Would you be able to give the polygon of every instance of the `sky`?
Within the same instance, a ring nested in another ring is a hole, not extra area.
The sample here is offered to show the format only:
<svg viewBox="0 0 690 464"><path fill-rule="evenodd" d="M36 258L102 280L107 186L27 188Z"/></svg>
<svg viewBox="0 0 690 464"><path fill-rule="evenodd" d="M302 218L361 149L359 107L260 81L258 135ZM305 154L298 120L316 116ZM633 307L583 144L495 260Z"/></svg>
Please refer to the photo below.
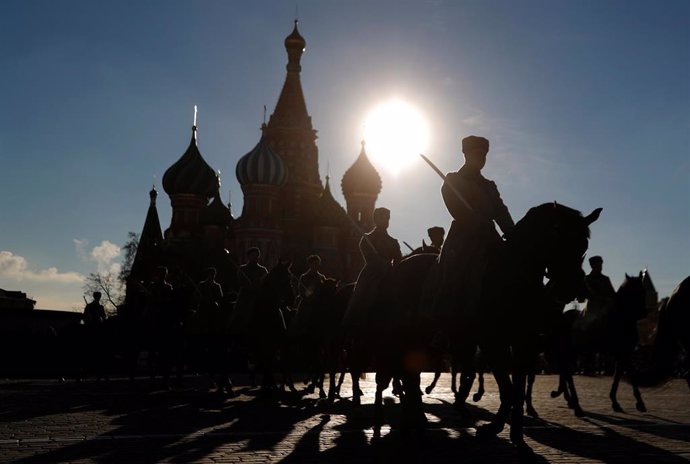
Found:
<svg viewBox="0 0 690 464"><path fill-rule="evenodd" d="M117 270L128 231L141 232L153 183L159 191L158 210L163 230L170 225L170 202L159 184L165 170L181 156L189 142L195 104L199 109L198 145L207 163L221 172L223 199L231 198L235 215L242 210L242 194L234 175L235 163L258 142L265 104L271 114L284 81L287 58L282 40L291 32L295 15L307 44L302 60L302 86L318 140L322 180L330 173L334 196L344 204L339 186L341 176L358 156L366 115L379 104L397 98L416 108L429 124L428 156L445 172L462 166L461 139L471 134L487 137L492 143L484 175L495 181L515 220L540 203L556 201L586 213L602 206L602 217L592 226L589 254L604 256L604 270L617 288L625 276L647 268L662 298L690 273L690 1L537 0L311 1L67 1L5 0L0 3L0 225L0 288L25 291L37 301L37 308L83 309L83 277L94 271ZM440 197L441 180L420 160L397 173L378 164L384 187L376 204L392 209L390 234L417 247L431 225L449 226L451 220Z"/></svg>

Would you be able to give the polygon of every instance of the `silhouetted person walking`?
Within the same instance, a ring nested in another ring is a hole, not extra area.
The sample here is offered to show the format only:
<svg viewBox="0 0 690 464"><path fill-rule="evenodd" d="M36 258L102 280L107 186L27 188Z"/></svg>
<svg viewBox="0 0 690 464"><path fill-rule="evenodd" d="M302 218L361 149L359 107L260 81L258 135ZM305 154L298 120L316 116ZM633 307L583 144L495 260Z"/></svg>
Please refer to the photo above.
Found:
<svg viewBox="0 0 690 464"><path fill-rule="evenodd" d="M104 307L100 302L102 296L101 292L93 292L93 300L85 306L84 312L82 317L84 324L84 330L85 346L81 348L86 350L86 358L92 366L98 380L103 377L107 378L105 362L104 350L102 334L103 328L103 324L106 319L106 315Z"/></svg>

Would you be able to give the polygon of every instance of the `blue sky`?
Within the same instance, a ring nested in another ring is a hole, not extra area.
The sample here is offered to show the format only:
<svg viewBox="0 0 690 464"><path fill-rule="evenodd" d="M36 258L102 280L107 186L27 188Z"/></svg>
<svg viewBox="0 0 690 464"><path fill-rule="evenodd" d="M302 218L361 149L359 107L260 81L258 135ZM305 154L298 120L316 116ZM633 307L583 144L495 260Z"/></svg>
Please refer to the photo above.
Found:
<svg viewBox="0 0 690 464"><path fill-rule="evenodd" d="M299 1L300 30L308 44L302 60L302 83L314 127L319 131L320 169L323 178L329 165L335 197L342 200L338 180L358 154L364 118L372 107L395 96L415 106L428 117L432 134L428 154L446 172L461 166L460 139L468 134L482 135L492 140L485 175L495 180L513 216L520 219L531 206L554 200L587 213L598 206L605 209L593 227L589 253L604 255L604 269L616 286L629 274L647 267L662 297L690 272L690 1L342 1ZM225 199L231 191L235 213L241 211L241 192L234 176L235 162L257 143L264 104L271 113L284 80L286 59L283 40L291 31L296 2L272 1L4 1L0 3L0 109L0 288L25 290L38 300L38 308L81 308L81 275L118 265L117 248L131 231L140 232L148 204L148 191L153 181L160 191L158 208L163 228L169 226L171 206L159 183L164 172L187 148L195 103L199 108L199 148L210 165L221 171ZM392 208L391 235L419 245L428 225L450 225L439 194L440 180L422 162L396 175L379 166L384 186L378 204Z"/></svg>

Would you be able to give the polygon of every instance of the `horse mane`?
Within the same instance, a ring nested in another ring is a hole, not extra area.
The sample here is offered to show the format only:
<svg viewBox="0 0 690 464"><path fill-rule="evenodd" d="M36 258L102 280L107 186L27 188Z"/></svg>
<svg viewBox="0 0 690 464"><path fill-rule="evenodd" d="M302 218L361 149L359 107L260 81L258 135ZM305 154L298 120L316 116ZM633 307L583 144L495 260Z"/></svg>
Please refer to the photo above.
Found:
<svg viewBox="0 0 690 464"><path fill-rule="evenodd" d="M567 227L573 227L584 233L586 238L589 239L590 235L589 227L585 224L584 217L581 212L556 202L546 203L530 208L523 218L518 221L510 235L510 239L525 239L527 235L532 235L534 230L537 230L539 226L545 223L563 224Z"/></svg>

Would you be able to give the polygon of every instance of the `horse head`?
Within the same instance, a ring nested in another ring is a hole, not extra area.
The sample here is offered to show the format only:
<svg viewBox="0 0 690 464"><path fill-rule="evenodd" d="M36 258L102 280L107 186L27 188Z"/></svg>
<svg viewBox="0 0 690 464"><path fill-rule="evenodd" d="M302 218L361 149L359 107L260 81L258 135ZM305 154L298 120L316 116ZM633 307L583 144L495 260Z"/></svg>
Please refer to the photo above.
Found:
<svg viewBox="0 0 690 464"><path fill-rule="evenodd" d="M583 288L585 274L582 268L582 263L588 247L589 235L589 225L598 219L602 209L598 208L586 217L578 211L554 202L544 204L530 209L523 219L516 224L514 230L510 233L508 243L520 253L527 254L522 261L529 263L530 271L534 273L533 277L541 282L545 276L549 279L548 287L553 297L562 302L572 301Z"/></svg>
<svg viewBox="0 0 690 464"><path fill-rule="evenodd" d="M637 276L631 276L626 273L625 278L616 293L616 307L619 313L626 317L633 318L636 320L645 317L647 312L646 301L646 290L644 285L642 272Z"/></svg>
<svg viewBox="0 0 690 464"><path fill-rule="evenodd" d="M290 306L294 305L295 295L292 284L293 280L293 276L290 269L291 263L290 261L280 260L269 272L264 281L263 287L267 290L272 293L273 296L279 300L281 305Z"/></svg>

